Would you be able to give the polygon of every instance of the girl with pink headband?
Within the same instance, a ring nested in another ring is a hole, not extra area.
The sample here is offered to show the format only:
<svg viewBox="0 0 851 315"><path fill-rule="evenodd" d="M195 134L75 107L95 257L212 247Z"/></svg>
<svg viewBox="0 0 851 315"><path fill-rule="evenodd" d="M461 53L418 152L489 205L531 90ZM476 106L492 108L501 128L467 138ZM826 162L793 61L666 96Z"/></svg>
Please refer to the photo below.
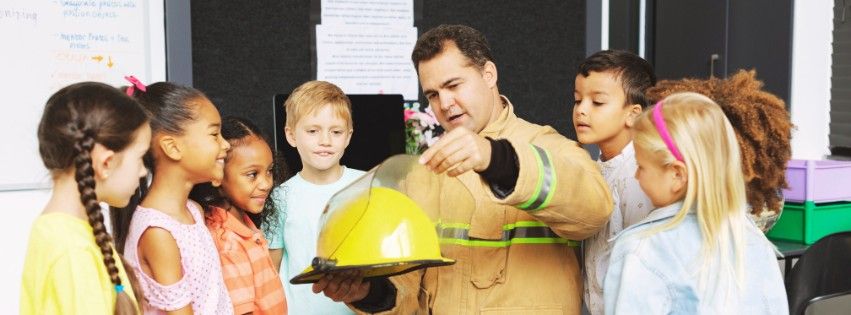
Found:
<svg viewBox="0 0 851 315"><path fill-rule="evenodd" d="M656 208L642 221L626 229L616 238L604 287L605 310L607 314L626 312L644 314L731 314L789 314L784 285L776 260L774 247L747 217L747 203L739 149L733 129L719 106L707 97L696 93L677 93L666 98L638 117L633 131L638 169L635 177Z"/></svg>

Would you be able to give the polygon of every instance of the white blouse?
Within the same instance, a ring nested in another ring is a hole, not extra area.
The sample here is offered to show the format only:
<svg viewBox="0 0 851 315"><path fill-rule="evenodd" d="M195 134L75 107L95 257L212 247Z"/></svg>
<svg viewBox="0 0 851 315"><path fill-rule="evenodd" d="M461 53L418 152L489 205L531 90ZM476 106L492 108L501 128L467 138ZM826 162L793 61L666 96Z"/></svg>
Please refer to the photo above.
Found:
<svg viewBox="0 0 851 315"><path fill-rule="evenodd" d="M591 314L604 314L603 285L609 262L612 246L615 244L608 241L627 227L644 219L653 209L652 203L642 190L635 176L637 166L633 145L630 141L618 155L607 161L597 160L603 176L611 191L614 203L614 208L608 223L593 236L585 240L584 246L585 280L585 289L584 296L586 305Z"/></svg>

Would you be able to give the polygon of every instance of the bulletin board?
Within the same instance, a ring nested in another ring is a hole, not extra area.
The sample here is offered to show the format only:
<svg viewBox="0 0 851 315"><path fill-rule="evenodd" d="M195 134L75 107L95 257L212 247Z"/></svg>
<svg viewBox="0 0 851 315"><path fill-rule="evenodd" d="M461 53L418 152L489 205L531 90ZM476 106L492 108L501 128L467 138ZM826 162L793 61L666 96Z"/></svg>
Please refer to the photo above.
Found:
<svg viewBox="0 0 851 315"><path fill-rule="evenodd" d="M238 115L254 121L270 137L274 133L273 114L269 109L274 95L289 92L302 83L315 78L312 36L318 12L315 8L318 0L260 0L256 1L194 1L191 7L194 85L207 94L224 115ZM568 137L575 138L571 120L573 89L576 67L585 57L585 1L572 0L508 1L466 0L426 0L415 2L415 24L420 34L435 26L445 23L469 25L483 32L488 39L495 57L499 78L499 90L511 100L519 117L535 123L549 125ZM420 104L428 104L420 92Z"/></svg>

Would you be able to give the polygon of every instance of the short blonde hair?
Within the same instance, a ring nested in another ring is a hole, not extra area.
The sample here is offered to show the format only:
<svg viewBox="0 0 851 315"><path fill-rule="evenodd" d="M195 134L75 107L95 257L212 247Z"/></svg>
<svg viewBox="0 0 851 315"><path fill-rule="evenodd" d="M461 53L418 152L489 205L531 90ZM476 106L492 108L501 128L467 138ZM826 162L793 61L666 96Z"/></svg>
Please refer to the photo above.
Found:
<svg viewBox="0 0 851 315"><path fill-rule="evenodd" d="M339 87L331 83L324 81L308 81L299 86L293 91L285 102L286 119L285 126L290 128L294 128L297 122L304 116L312 113L326 105L331 107L335 115L343 119L347 122L349 128L352 129L353 125L350 100Z"/></svg>

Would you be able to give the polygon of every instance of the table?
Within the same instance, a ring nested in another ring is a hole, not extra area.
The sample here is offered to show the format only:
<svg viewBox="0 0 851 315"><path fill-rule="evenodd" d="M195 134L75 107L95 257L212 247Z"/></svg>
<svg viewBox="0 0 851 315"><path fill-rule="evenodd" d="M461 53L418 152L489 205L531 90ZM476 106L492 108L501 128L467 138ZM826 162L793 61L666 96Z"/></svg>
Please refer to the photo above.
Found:
<svg viewBox="0 0 851 315"><path fill-rule="evenodd" d="M809 246L805 244L801 243L787 241L777 240L771 240L771 241L783 255L783 257L778 257L778 260L784 260L785 268L784 277L788 275L791 270L793 263L793 259L798 258L804 253Z"/></svg>

